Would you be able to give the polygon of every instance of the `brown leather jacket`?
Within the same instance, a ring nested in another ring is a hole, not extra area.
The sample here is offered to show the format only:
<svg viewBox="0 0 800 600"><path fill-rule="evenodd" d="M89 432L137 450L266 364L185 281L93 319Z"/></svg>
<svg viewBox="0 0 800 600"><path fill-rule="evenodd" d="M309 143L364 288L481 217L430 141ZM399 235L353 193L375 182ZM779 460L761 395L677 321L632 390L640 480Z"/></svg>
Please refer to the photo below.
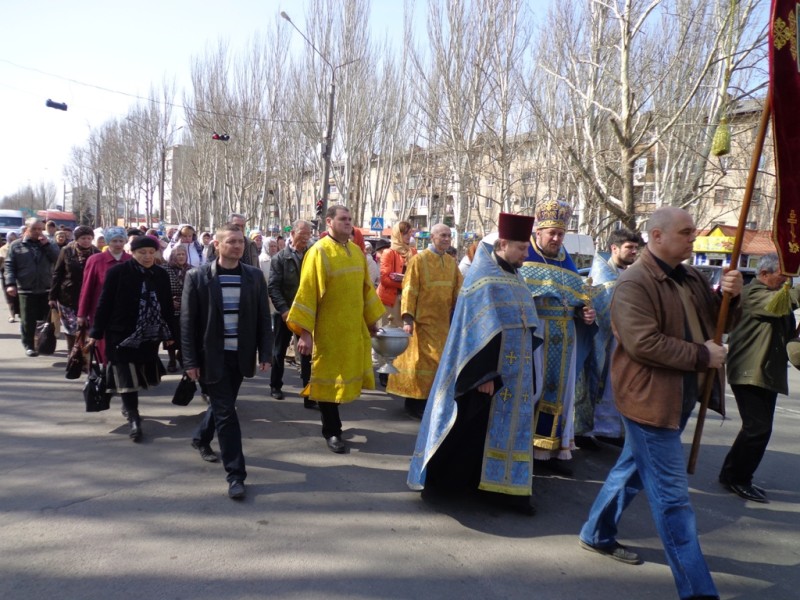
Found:
<svg viewBox="0 0 800 600"><path fill-rule="evenodd" d="M616 284L611 308L612 330L619 343L614 353L611 368L611 379L617 408L626 417L636 422L662 428L679 429L683 403L683 382L686 372L706 371L709 361L708 351L703 344L687 340L685 311L676 280L669 278L647 247L639 259L621 274ZM713 293L703 275L692 267L684 265L687 271L684 285L689 289L706 339L713 339L721 297ZM731 303L728 319L728 327L737 321L740 314L739 299L735 297ZM724 369L719 369L715 397L723 399ZM709 406L724 415L724 400Z"/></svg>

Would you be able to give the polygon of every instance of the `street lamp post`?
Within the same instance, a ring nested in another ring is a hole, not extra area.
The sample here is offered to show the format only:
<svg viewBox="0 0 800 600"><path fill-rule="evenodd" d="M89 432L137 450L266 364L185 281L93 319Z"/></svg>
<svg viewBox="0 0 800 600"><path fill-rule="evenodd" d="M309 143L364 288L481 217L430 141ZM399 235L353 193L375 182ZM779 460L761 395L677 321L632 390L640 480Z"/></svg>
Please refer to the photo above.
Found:
<svg viewBox="0 0 800 600"><path fill-rule="evenodd" d="M320 52L303 31L296 26L286 12L281 11L280 16L290 24L331 70L328 99L326 132L322 154L323 163L322 182L321 214L318 225L321 233L325 227L325 214L327 210L330 190L330 179L332 148L333 125L335 90L335 78L336 70L347 65L357 61L359 59L353 59L335 66Z"/></svg>

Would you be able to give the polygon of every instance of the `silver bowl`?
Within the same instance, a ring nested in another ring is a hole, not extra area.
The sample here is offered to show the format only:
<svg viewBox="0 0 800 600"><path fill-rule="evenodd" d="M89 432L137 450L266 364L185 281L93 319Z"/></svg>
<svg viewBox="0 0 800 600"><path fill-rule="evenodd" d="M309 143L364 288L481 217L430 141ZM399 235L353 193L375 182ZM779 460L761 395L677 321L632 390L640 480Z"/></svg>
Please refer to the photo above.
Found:
<svg viewBox="0 0 800 600"><path fill-rule="evenodd" d="M408 346L410 335L403 330L398 328L389 328L385 329L381 328L375 336L371 338L372 346L376 353L386 359L386 364L378 369L378 373L385 374L395 374L399 372L393 365L393 360L405 351Z"/></svg>

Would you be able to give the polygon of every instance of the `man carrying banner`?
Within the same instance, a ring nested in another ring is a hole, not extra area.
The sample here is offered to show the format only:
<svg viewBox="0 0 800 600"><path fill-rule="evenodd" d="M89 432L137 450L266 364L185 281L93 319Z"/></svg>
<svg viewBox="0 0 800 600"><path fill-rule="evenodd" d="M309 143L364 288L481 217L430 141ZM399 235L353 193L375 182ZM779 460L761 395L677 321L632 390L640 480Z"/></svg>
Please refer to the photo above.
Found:
<svg viewBox="0 0 800 600"><path fill-rule="evenodd" d="M724 387L725 348L711 339L721 298L712 292L705 277L697 270L681 263L691 256L696 230L690 213L675 207L662 207L654 212L648 222L648 243L639 260L623 272L617 282L611 306L612 328L618 344L612 360L611 377L616 405L622 415L626 434L624 447L590 510L589 517L579 534L580 547L628 564L640 564L640 557L617 542L618 524L624 510L640 491L644 490L675 581L680 598L717 598L718 594L699 545L694 512L690 501L681 434L703 388L706 372L715 373L714 394L720 409ZM721 290L734 298L740 295L743 278L738 271L729 271L722 277ZM728 327L739 315L737 298L729 315Z"/></svg>

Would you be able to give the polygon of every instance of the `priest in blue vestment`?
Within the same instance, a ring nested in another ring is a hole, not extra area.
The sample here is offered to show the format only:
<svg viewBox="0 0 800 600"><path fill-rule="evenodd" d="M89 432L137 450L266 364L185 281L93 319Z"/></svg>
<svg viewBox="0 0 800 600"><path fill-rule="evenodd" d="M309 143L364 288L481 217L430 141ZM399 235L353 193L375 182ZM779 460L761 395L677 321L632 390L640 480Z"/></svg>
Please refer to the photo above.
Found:
<svg viewBox="0 0 800 600"><path fill-rule="evenodd" d="M624 429L621 416L615 405L610 380L610 367L611 357L617 344L611 330L610 306L616 281L622 271L635 262L642 240L638 233L624 228L613 231L609 237L608 244L611 256L607 259L599 254L595 254L590 273L593 294L592 304L596 312L597 333L594 337L584 368L578 379L575 403L575 439L578 448L599 449L596 438L620 446L624 437Z"/></svg>
<svg viewBox="0 0 800 600"><path fill-rule="evenodd" d="M409 471L408 484L413 490L431 489L449 492L476 489L487 499L524 514L535 514L531 501L533 410L537 386L533 352L541 342L537 332L539 323L530 292L517 271L527 253L534 217L501 213L499 221L499 237L491 251L482 243L476 253L457 300L448 337L423 417Z"/></svg>
<svg viewBox="0 0 800 600"><path fill-rule="evenodd" d="M549 200L540 204L536 212L536 231L527 256L520 270L534 300L541 325L542 345L540 349L543 368L543 388L536 407L534 421L534 459L542 466L562 475L572 475L572 470L562 462L572 459L571 451L575 448L574 439L573 409L576 375L587 352L579 354L579 348L590 349L590 341L596 330L595 315L587 289L563 243L572 210L566 202L559 200Z"/></svg>

